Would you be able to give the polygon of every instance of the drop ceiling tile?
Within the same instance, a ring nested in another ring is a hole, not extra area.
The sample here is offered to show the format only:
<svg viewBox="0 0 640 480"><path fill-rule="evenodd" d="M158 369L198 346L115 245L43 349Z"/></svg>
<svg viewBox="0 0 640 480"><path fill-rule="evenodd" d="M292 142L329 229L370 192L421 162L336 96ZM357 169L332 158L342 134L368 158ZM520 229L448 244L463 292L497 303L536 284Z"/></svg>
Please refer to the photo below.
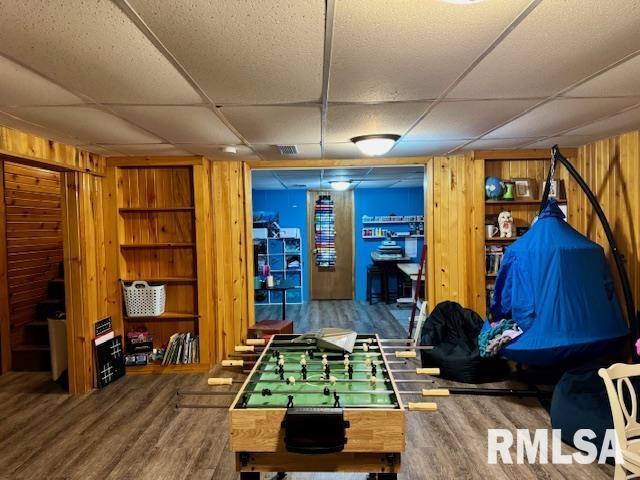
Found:
<svg viewBox="0 0 640 480"><path fill-rule="evenodd" d="M347 176L345 177L355 176L360 177L365 175L372 169L369 167L365 167L363 168L352 168L348 169L340 168L330 168L324 169L324 176L326 177Z"/></svg>
<svg viewBox="0 0 640 480"><path fill-rule="evenodd" d="M331 64L330 89L329 93L331 101L360 101L405 100L436 98L466 69L517 16L529 4L528 0L498 0L470 5L453 5L445 2L418 0L397 0L393 2L373 2L369 0L350 0L336 3Z"/></svg>
<svg viewBox="0 0 640 480"><path fill-rule="evenodd" d="M318 169L298 168L300 169L293 169L289 170L285 169L278 169L270 171L275 175L281 178L295 178L302 179L311 176L316 177L320 177L322 174L322 170Z"/></svg>
<svg viewBox="0 0 640 480"><path fill-rule="evenodd" d="M388 167L382 166L373 168L369 175L373 175L377 176L382 175L395 175L399 177L422 175L424 172L424 167L419 165L410 166L392 167Z"/></svg>
<svg viewBox="0 0 640 480"><path fill-rule="evenodd" d="M364 181L359 183L355 188L386 188L390 187L396 183L397 183L397 180L389 180L379 181L373 180L375 181Z"/></svg>
<svg viewBox="0 0 640 480"><path fill-rule="evenodd" d="M28 107L4 109L9 113L25 120L50 128L66 132L83 140L85 144L98 143L112 144L153 143L161 143L160 139L140 129L117 117L94 108L75 106L64 107L58 106L50 107Z"/></svg>
<svg viewBox="0 0 640 480"><path fill-rule="evenodd" d="M298 151L298 155L281 155L276 146L274 145L270 145L252 144L261 157L268 160L273 159L289 159L293 160L300 159L316 159L321 157L321 149L320 144L296 144Z"/></svg>
<svg viewBox="0 0 640 480"><path fill-rule="evenodd" d="M571 90L564 95L566 96L612 96L633 95L640 96L640 56L639 54L614 68L603 73Z"/></svg>
<svg viewBox="0 0 640 480"><path fill-rule="evenodd" d="M325 2L321 0L303 1L272 0L239 2L235 0L224 0L192 2L158 2L154 0L131 0L130 3L151 29L205 91L217 103L270 103L304 101L318 101L321 96L324 42Z"/></svg>
<svg viewBox="0 0 640 480"><path fill-rule="evenodd" d="M209 108L202 106L119 106L112 108L118 115L144 128L173 143L194 143L227 144L233 145L241 142L231 131Z"/></svg>
<svg viewBox="0 0 640 480"><path fill-rule="evenodd" d="M558 136L536 141L536 142L524 145L523 148L549 148L549 149L555 145L559 145L561 147L578 147L590 143L593 139L593 137L585 136Z"/></svg>
<svg viewBox="0 0 640 480"><path fill-rule="evenodd" d="M324 151L324 158L350 159L365 158L369 158L360 152L354 144L350 142L345 142L341 143L326 143Z"/></svg>
<svg viewBox="0 0 640 480"><path fill-rule="evenodd" d="M331 143L348 142L355 136L371 134L389 133L403 135L409 128L427 109L429 103L384 103L386 104L362 105L330 105L328 111L326 141Z"/></svg>
<svg viewBox="0 0 640 480"><path fill-rule="evenodd" d="M567 129L580 126L617 112L638 102L638 98L630 98L586 99L574 99L562 98L546 103L505 125L487 134L484 138L510 138L550 136Z"/></svg>
<svg viewBox="0 0 640 480"><path fill-rule="evenodd" d="M640 108L635 108L582 127L566 132L566 135L577 135L596 136L599 138L615 135L629 131L640 129Z"/></svg>
<svg viewBox="0 0 640 480"><path fill-rule="evenodd" d="M69 135L65 134L53 129L48 128L19 119L4 113L0 112L0 125L38 136L50 140L69 145L78 145L84 143L88 143Z"/></svg>
<svg viewBox="0 0 640 480"><path fill-rule="evenodd" d="M82 145L78 147L82 150L101 155L106 157L113 156L122 156L123 152L119 151L99 145Z"/></svg>
<svg viewBox="0 0 640 480"><path fill-rule="evenodd" d="M0 91L0 105L14 106L23 105L63 105L84 103L81 99L61 87L24 67L4 57L0 56Z"/></svg>
<svg viewBox="0 0 640 480"><path fill-rule="evenodd" d="M521 24L517 27L453 89L450 96L458 98L507 98L548 96L562 90L638 49L640 8L640 2L624 0L571 0L543 2L537 6ZM565 28L559 23L559 19L570 19Z"/></svg>
<svg viewBox="0 0 640 480"><path fill-rule="evenodd" d="M320 143L320 108L313 106L262 106L252 107L226 107L222 108L223 113L227 119L240 134L251 143L262 144L291 144Z"/></svg>
<svg viewBox="0 0 640 480"><path fill-rule="evenodd" d="M176 146L180 148L193 153L194 154L215 158L223 158L248 160L249 159L259 159L250 148L244 145L232 145L236 147L236 154L226 153L222 151L223 147L228 146L228 144L222 145L204 144L176 143Z"/></svg>
<svg viewBox="0 0 640 480"><path fill-rule="evenodd" d="M440 141L401 141L385 156L398 157L410 157L419 156L442 155L455 148L465 143L468 140L444 140Z"/></svg>
<svg viewBox="0 0 640 480"><path fill-rule="evenodd" d="M178 148L173 145L164 143L160 143L158 144L120 144L116 145L102 144L104 148L116 150L123 153L124 155L141 156L191 156L192 154L184 150Z"/></svg>
<svg viewBox="0 0 640 480"><path fill-rule="evenodd" d="M490 101L473 101L443 102L436 105L431 112L404 137L408 140L432 140L465 139L474 138L499 125L537 103L535 100L492 100Z"/></svg>
<svg viewBox="0 0 640 480"><path fill-rule="evenodd" d="M497 149L505 149L518 147L538 140L539 137L531 138L522 137L520 138L513 138L489 139L485 138L477 140L469 144L464 147L465 150L476 149L476 150Z"/></svg>
<svg viewBox="0 0 640 480"><path fill-rule="evenodd" d="M109 1L24 2L11 0L0 0L0 53L18 59L24 64L56 81L73 92L80 92L100 102L129 103L200 103L201 98L171 64L115 4Z"/></svg>

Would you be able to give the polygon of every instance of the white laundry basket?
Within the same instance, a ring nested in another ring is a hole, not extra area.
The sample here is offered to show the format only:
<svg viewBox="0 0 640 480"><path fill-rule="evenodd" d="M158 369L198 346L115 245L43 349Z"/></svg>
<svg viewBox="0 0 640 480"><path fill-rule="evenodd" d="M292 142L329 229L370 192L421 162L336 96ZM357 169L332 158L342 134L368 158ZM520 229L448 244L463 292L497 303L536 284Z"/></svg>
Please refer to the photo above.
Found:
<svg viewBox="0 0 640 480"><path fill-rule="evenodd" d="M165 312L166 290L165 284L150 285L145 281L134 281L129 285L123 284L124 299L127 315L130 317L147 317L160 316Z"/></svg>

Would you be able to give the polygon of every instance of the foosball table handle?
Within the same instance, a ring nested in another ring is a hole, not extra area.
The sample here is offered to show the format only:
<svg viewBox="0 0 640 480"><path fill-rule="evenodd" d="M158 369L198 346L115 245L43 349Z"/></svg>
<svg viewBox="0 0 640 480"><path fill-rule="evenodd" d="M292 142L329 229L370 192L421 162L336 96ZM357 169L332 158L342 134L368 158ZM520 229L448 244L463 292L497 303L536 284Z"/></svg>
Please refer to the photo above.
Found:
<svg viewBox="0 0 640 480"><path fill-rule="evenodd" d="M397 358L416 358L417 355L415 350L406 350L402 351L399 351L395 352L396 359Z"/></svg>
<svg viewBox="0 0 640 480"><path fill-rule="evenodd" d="M221 360L223 361L221 363L223 367L230 367L243 366L244 362L243 360L236 360L229 359L225 360Z"/></svg>
<svg viewBox="0 0 640 480"><path fill-rule="evenodd" d="M249 346L264 346L266 342L265 343L265 339L260 338L258 339L246 339L245 344Z"/></svg>
<svg viewBox="0 0 640 480"><path fill-rule="evenodd" d="M440 375L440 369L438 368L417 368L416 370L416 374L419 375L433 375L435 376Z"/></svg>
<svg viewBox="0 0 640 480"><path fill-rule="evenodd" d="M209 377L207 381L208 385L212 386L221 385L230 385L233 383L233 379L231 378L215 377Z"/></svg>
<svg viewBox="0 0 640 480"><path fill-rule="evenodd" d="M250 345L236 345L234 349L235 352L254 352L255 349L254 346Z"/></svg>
<svg viewBox="0 0 640 480"><path fill-rule="evenodd" d="M447 389L422 389L422 396L449 396L450 394L449 390Z"/></svg>
<svg viewBox="0 0 640 480"><path fill-rule="evenodd" d="M418 411L433 412L437 411L437 404L430 402L420 402L416 403L410 402L408 404L408 411Z"/></svg>

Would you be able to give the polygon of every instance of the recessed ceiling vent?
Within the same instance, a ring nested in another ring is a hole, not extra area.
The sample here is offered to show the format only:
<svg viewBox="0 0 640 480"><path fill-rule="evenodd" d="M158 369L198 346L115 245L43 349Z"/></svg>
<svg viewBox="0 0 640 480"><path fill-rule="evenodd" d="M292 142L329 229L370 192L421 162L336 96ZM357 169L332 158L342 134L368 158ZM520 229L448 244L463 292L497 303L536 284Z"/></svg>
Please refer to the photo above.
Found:
<svg viewBox="0 0 640 480"><path fill-rule="evenodd" d="M298 154L298 150L296 145L277 145L278 150L280 154L284 156L287 155L296 155Z"/></svg>

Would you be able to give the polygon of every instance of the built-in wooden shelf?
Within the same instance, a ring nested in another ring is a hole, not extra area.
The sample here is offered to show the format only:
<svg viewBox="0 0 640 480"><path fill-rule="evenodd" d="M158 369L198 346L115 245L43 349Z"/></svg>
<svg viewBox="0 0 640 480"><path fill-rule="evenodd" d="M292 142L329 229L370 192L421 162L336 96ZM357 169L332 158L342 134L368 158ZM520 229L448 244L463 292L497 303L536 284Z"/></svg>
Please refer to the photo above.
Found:
<svg viewBox="0 0 640 480"><path fill-rule="evenodd" d="M127 366L126 371L128 375L162 374L179 373L194 373L205 372L210 369L209 365L205 363L175 364L162 365L161 362L154 362L146 365L138 366Z"/></svg>
<svg viewBox="0 0 640 480"><path fill-rule="evenodd" d="M195 243L152 243L146 244L142 243L138 244L121 244L120 247L122 249L133 249L138 248L142 249L149 248L191 248L195 247Z"/></svg>
<svg viewBox="0 0 640 480"><path fill-rule="evenodd" d="M485 239L485 243L499 243L497 244L506 243L510 243L514 242L520 238L522 237L517 237L505 238L495 237L493 238L487 238Z"/></svg>
<svg viewBox="0 0 640 480"><path fill-rule="evenodd" d="M422 238L425 236L423 235L397 235L391 237L391 240L407 238ZM383 239L387 238L387 237L383 235L381 236L362 236L363 239Z"/></svg>
<svg viewBox="0 0 640 480"><path fill-rule="evenodd" d="M131 322L140 321L147 321L178 320L195 320L201 317L197 314L193 313L166 312L165 312L159 316L139 316L134 317L124 316L125 321Z"/></svg>
<svg viewBox="0 0 640 480"><path fill-rule="evenodd" d="M192 206L183 206L181 207L128 207L118 208L119 212L123 213L148 212L173 212L188 211L192 211L196 208Z"/></svg>
<svg viewBox="0 0 640 480"><path fill-rule="evenodd" d="M534 205L539 206L541 202L541 199L519 199L521 200L515 199L517 200L486 200L485 203L487 205ZM555 199L560 204L564 204L567 202L566 199Z"/></svg>
<svg viewBox="0 0 640 480"><path fill-rule="evenodd" d="M121 279L122 282L128 282L126 283L142 280L151 283L193 283L197 282L197 278L183 277L139 277L134 279Z"/></svg>

